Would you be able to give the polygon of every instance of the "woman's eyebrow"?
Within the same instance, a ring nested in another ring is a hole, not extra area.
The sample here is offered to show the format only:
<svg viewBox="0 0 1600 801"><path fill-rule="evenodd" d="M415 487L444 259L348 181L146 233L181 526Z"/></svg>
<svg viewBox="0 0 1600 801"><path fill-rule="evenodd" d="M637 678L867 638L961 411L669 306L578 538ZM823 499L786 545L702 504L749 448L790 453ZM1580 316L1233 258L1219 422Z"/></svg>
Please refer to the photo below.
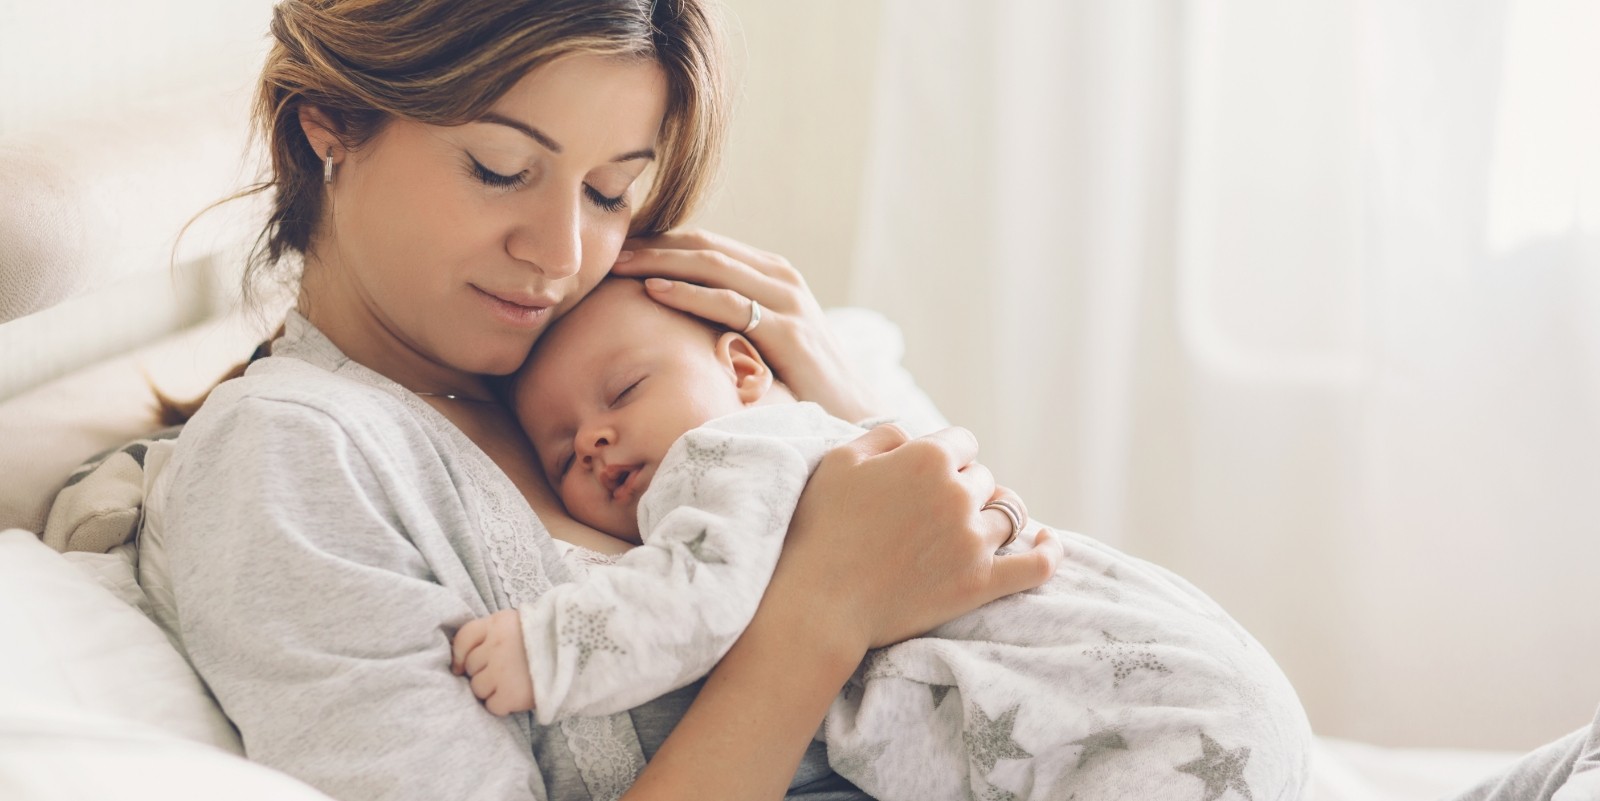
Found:
<svg viewBox="0 0 1600 801"><path fill-rule="evenodd" d="M490 111L482 115L477 121L506 126L525 134L553 153L560 155L563 151L563 147L553 139L536 128L523 122ZM645 148L621 154L612 159L613 164L637 159L654 160L656 154L652 148Z"/></svg>

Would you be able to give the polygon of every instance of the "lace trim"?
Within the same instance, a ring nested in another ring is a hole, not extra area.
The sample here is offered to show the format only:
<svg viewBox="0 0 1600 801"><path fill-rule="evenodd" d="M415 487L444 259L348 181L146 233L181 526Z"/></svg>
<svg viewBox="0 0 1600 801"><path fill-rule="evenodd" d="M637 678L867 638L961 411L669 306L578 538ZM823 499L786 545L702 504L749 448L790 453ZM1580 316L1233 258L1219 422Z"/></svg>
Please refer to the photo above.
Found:
<svg viewBox="0 0 1600 801"><path fill-rule="evenodd" d="M588 572L590 568L610 566L617 564L617 557L599 552L578 545L552 540L553 543L561 554L563 562L574 575L575 580L581 577Z"/></svg>
<svg viewBox="0 0 1600 801"><path fill-rule="evenodd" d="M544 525L526 506L508 503L507 498L521 498L518 489L479 447L438 411L396 383L350 359L293 309L286 318L286 335L274 349L284 354L307 351L330 370L356 372L365 382L387 389L413 412L452 439L467 479L478 491L481 533L508 604L515 606L536 599L557 583L572 580L575 572L560 558ZM620 797L644 767L643 753L630 716L626 712L604 717L570 719L560 724L580 775L595 800L610 801ZM525 735L532 739L530 716L517 716Z"/></svg>
<svg viewBox="0 0 1600 801"><path fill-rule="evenodd" d="M535 599L551 589L555 583L574 580L584 569L573 570L558 556L554 542L542 522L523 505L509 504L506 499L521 496L515 486L466 435L444 420L444 428L457 443L463 468L482 501L480 526L490 557L510 605L517 606ZM629 788L644 766L643 753L631 717L626 712L602 717L566 719L560 723L570 751L584 783L595 801L613 801ZM401 389L401 400L422 414L443 416L422 400ZM526 531L529 521L536 531Z"/></svg>
<svg viewBox="0 0 1600 801"><path fill-rule="evenodd" d="M621 796L632 784L644 767L645 763L630 716L626 712L602 717L576 717L563 720L559 724L585 784L595 801L613 801Z"/></svg>

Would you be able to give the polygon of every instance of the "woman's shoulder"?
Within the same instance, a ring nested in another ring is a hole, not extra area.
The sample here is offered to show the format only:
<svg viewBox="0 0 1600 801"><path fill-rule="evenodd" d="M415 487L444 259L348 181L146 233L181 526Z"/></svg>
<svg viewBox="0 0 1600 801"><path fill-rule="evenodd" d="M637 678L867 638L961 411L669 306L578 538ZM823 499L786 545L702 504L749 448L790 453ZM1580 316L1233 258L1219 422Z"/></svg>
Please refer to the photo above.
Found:
<svg viewBox="0 0 1600 801"><path fill-rule="evenodd" d="M415 416L400 397L386 387L295 358L273 356L254 362L243 376L223 383L215 388L186 428L206 428L214 420L226 419L230 425L250 424L258 419L264 422L287 415L325 417L344 426L375 422L387 425L402 424Z"/></svg>
<svg viewBox="0 0 1600 801"><path fill-rule="evenodd" d="M220 384L186 425L174 446L174 458L181 462L230 461L243 450L252 458L301 464L312 474L317 467L358 461L395 468L415 462L438 463L438 452L449 447L448 439L427 422L419 411L388 387L295 358L272 356L253 363L245 375Z"/></svg>

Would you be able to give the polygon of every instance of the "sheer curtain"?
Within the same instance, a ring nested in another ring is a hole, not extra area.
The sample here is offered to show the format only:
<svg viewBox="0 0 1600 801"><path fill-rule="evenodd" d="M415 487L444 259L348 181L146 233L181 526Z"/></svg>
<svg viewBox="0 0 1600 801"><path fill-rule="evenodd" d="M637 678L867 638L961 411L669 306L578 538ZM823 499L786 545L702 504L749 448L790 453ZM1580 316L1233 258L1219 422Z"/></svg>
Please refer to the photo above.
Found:
<svg viewBox="0 0 1600 801"><path fill-rule="evenodd" d="M1600 688L1600 376L1600 103L1592 86L1600 68L1600 4L1528 0L1284 3L1273 0L886 1L853 301L883 310L905 328L911 366L950 417L978 432L986 459L1042 519L1095 536L1178 570L1220 600L1281 658L1321 732L1395 744L1528 748L1590 719Z"/></svg>

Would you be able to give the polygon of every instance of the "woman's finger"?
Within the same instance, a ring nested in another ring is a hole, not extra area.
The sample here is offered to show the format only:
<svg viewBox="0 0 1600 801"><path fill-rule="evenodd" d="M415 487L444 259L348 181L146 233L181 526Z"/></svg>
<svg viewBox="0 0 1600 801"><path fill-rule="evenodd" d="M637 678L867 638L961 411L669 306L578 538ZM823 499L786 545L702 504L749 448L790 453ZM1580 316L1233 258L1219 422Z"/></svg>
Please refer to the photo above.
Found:
<svg viewBox="0 0 1600 801"><path fill-rule="evenodd" d="M708 250L647 249L636 251L631 258L617 263L613 268L613 274L626 277L644 277L657 276L704 287L727 289L762 302L765 306L786 312L796 311L793 291L741 261L720 252Z"/></svg>
<svg viewBox="0 0 1600 801"><path fill-rule="evenodd" d="M1020 552L995 555L990 575L990 580L984 590L982 601L986 603L1005 596L1035 588L1045 583L1054 574L1064 554L1064 550L1056 535L1047 528L1040 528L1032 547Z"/></svg>
<svg viewBox="0 0 1600 801"><path fill-rule="evenodd" d="M745 264L770 277L788 280L798 274L787 260L776 254L756 248L732 238L705 230L692 228L674 230L653 237L626 240L623 245L623 250L636 250L646 248L658 248L688 250L715 250Z"/></svg>
<svg viewBox="0 0 1600 801"><path fill-rule="evenodd" d="M974 510L980 510L981 505L992 499L996 492L997 486L992 472L980 462L972 462L957 471L957 480L961 482L966 489Z"/></svg>
<svg viewBox="0 0 1600 801"><path fill-rule="evenodd" d="M1011 540L1029 525L1029 519L1026 508L1021 499L1015 492L1006 487L996 486L985 502L986 507L990 502L1000 501L1010 504L1020 517L1014 522L1010 515L998 508L991 507L986 510L990 513L984 516L990 525L986 532L992 534L998 532L998 538L994 540L996 550L1009 545Z"/></svg>
<svg viewBox="0 0 1600 801"><path fill-rule="evenodd" d="M917 446L937 449L947 460L948 466L954 470L960 470L975 462L979 447L976 437L967 429L957 426L952 426L918 438L912 442Z"/></svg>
<svg viewBox="0 0 1600 801"><path fill-rule="evenodd" d="M753 315L752 298L736 291L714 288L660 278L646 279L646 286L652 298L666 306L722 325L735 332L746 333L753 338L764 336L760 327L746 331ZM768 318L764 309L761 323L770 331L776 326L776 321Z"/></svg>

